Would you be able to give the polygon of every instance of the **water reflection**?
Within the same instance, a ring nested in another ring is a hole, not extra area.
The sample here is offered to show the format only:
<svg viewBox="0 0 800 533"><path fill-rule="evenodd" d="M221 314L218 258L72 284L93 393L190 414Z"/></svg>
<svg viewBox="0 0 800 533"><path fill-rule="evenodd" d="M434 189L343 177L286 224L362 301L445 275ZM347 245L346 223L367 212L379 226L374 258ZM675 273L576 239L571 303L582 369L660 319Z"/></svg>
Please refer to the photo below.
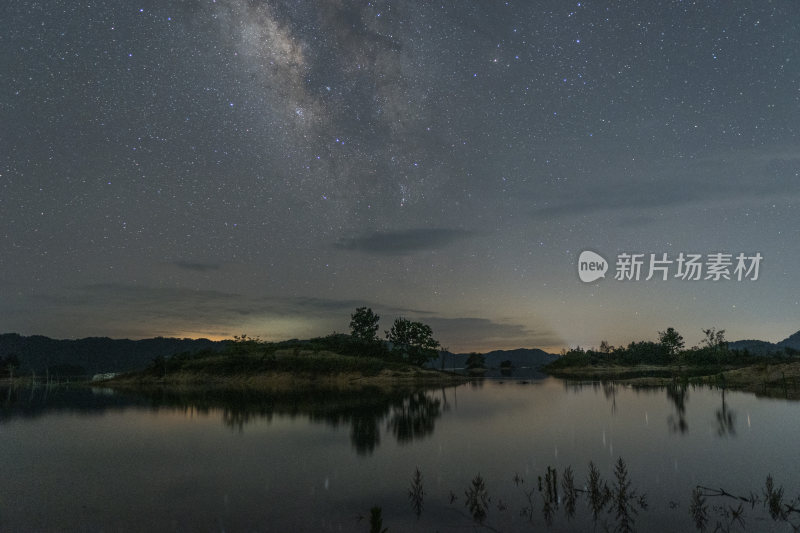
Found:
<svg viewBox="0 0 800 533"><path fill-rule="evenodd" d="M616 414L617 410L616 397L616 392L617 386L615 382L606 381L608 382L603 382L602 386L604 395L611 403L611 410L612 414Z"/></svg>
<svg viewBox="0 0 800 533"><path fill-rule="evenodd" d="M399 443L405 443L428 436L433 433L435 420L441 416L441 399L432 397L423 392L418 392L404 399L398 404L392 406L392 412L388 426Z"/></svg>
<svg viewBox="0 0 800 533"><path fill-rule="evenodd" d="M671 432L675 433L677 432L684 433L688 432L688 424L686 420L686 406L688 399L688 388L686 384L674 381L666 387L666 394L668 399L672 404L676 413L668 415L668 425Z"/></svg>
<svg viewBox="0 0 800 533"><path fill-rule="evenodd" d="M125 394L120 394L108 388L66 386L68 385L46 385L36 384L28 387L0 387L0 424L12 418L35 418L51 413L93 413L100 414L106 411L113 410L117 411L136 406L144 407L148 405L147 399Z"/></svg>
<svg viewBox="0 0 800 533"><path fill-rule="evenodd" d="M240 432L248 425L260 421L272 422L273 417L307 417L311 422L323 423L334 427L349 426L352 446L359 455L371 454L380 443L382 432L386 432L402 445L432 435L436 421L449 406L446 389L430 390L365 388L347 391L312 389L305 389L275 393L222 389L206 389L176 390L154 389L132 395L118 394L107 388L55 388L51 390L41 387L33 389L10 389L0 391L0 396L3 400L0 421L13 417L36 417L51 411L75 411L100 413L108 409L122 409L130 407L148 408L152 410L177 410L187 414L208 414L218 411L225 426Z"/></svg>
<svg viewBox="0 0 800 533"><path fill-rule="evenodd" d="M180 391L155 389L146 393L128 394L101 387L54 387L38 386L26 388L0 387L0 424L12 417L33 418L52 411L63 412L100 413L127 409L176 410L191 415L211 415L214 411L226 427L241 432L249 425L260 421L270 423L274 417L303 417L312 422L348 429L352 448L360 455L371 455L387 436L402 445L433 435L437 421L446 412L458 407L458 388L421 390L368 388L348 391L306 389L273 393L221 389ZM649 389L654 394L663 389L667 400L664 416L670 433L686 435L689 431L687 411L690 385L679 379L660 389ZM575 382L563 381L563 387L571 393L579 394L587 388L606 399L612 416L619 416L619 399L625 397L627 387L611 381ZM729 402L729 391L721 387L718 391L720 403L708 408L713 417L714 430L718 437L737 437L737 417ZM481 390L494 380L479 379L465 386L462 391Z"/></svg>
<svg viewBox="0 0 800 533"><path fill-rule="evenodd" d="M725 397L725 391L724 387L721 391L722 404L721 408L716 411L717 427L717 432L719 436L735 436L736 432L735 425L735 412L730 409L726 404Z"/></svg>
<svg viewBox="0 0 800 533"><path fill-rule="evenodd" d="M15 391L13 387L7 387L5 391L0 390L0 399L1 401L0 406L4 408L13 404L16 399Z"/></svg>
<svg viewBox="0 0 800 533"><path fill-rule="evenodd" d="M436 419L442 415L442 403L446 394L444 390L388 391L376 388L353 391L336 391L311 389L273 394L223 390L186 393L177 394L170 391L161 391L152 397L154 406L206 411L217 409L221 410L224 424L230 428L242 431L246 425L259 420L271 421L273 416L307 416L311 421L325 423L335 427L349 424L351 444L359 454L370 454L380 443L383 424L401 445L433 434Z"/></svg>
<svg viewBox="0 0 800 533"><path fill-rule="evenodd" d="M445 389L363 390L344 392L301 390L270 394L239 391L198 390L182 393L153 390L147 395L127 395L98 388L0 389L0 495L0 531L117 531L141 529L141 516L152 517L153 529L219 530L368 531L368 525L357 518L382 507L384 526L391 531L540 531L552 522L552 531L624 530L628 523L640 531L690 531L689 496L698 482L714 487L758 488L767 473L777 473L773 500L778 498L781 482L794 492L800 472L791 452L800 436L796 421L800 405L705 386L678 384L645 390L614 383L565 383L555 379L524 385L522 380L483 380L478 384ZM709 532L714 528L722 495L706 491ZM759 515L747 507L756 530L780 530L762 526ZM639 495L646 491L652 504L646 511ZM378 512L369 525L381 526Z"/></svg>
<svg viewBox="0 0 800 533"><path fill-rule="evenodd" d="M687 407L689 399L689 384L680 380L675 380L663 387L648 389L653 391L660 390L665 391L668 404L673 412L667 416L667 425L671 433L688 434L689 426L687 419ZM597 395L601 392L609 404L612 416L618 414L617 399L621 385L613 381L576 382L564 381L564 389L572 393L579 394L589 386ZM721 437L728 436L732 437L736 436L736 412L731 408L726 400L726 389L721 387L721 406L715 410L716 430L717 435Z"/></svg>

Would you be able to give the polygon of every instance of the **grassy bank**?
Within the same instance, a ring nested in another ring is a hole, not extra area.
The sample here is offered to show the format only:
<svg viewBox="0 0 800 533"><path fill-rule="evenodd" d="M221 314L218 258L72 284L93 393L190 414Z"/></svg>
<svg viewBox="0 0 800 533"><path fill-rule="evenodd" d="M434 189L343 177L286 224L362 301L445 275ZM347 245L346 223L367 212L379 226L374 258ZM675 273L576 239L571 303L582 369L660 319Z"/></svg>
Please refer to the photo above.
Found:
<svg viewBox="0 0 800 533"><path fill-rule="evenodd" d="M752 392L760 396L794 399L800 399L800 360L765 360L745 365L699 366L655 365L595 365L579 367L545 368L547 373L556 377L572 380L593 380L622 382L641 387L669 385L677 380L692 384L702 384Z"/></svg>
<svg viewBox="0 0 800 533"><path fill-rule="evenodd" d="M368 356L344 355L326 350L301 349L299 346L284 348L262 343L252 342L234 347L227 353L207 352L177 355L170 358L154 360L150 367L140 372L128 373L105 382L109 386L121 388L150 388L165 387L185 389L204 387L268 391L282 391L310 387L341 390L368 387L379 387L385 389L415 385L450 385L464 382L467 378L453 374L425 369L400 361Z"/></svg>
<svg viewBox="0 0 800 533"><path fill-rule="evenodd" d="M299 388L320 388L337 390L367 388L395 389L418 385L432 386L437 385L447 386L466 382L466 377L435 371L409 368L405 370L382 370L377 373L364 374L356 371L328 373L301 373L274 371L266 371L255 373L235 373L224 375L213 375L203 372L179 372L161 376L145 375L136 373L123 375L105 382L104 385L120 388L151 388L166 387L187 390L198 388L216 388L267 391L272 392L295 390Z"/></svg>

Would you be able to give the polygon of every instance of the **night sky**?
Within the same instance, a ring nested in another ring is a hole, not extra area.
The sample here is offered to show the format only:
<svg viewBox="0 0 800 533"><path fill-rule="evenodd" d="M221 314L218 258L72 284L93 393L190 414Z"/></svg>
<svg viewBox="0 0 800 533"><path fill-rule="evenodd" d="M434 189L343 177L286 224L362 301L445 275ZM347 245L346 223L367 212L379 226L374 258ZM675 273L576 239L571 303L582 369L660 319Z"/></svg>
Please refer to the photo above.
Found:
<svg viewBox="0 0 800 533"><path fill-rule="evenodd" d="M656 339L657 331L675 326L690 345L700 343L701 328L724 328L729 340L748 338L778 341L800 329L800 10L796 0L710 1L275 1L237 0L117 1L5 0L0 15L0 331L65 338L162 336L224 338L241 333L272 340L347 332L350 315L357 306L369 306L382 316L381 331L398 315L429 323L443 345L455 351L524 347L554 349ZM681 253L731 254L730 279L681 280L673 263L666 279L645 280L650 253L673 260ZM605 278L586 284L578 278L578 255L592 249L611 263ZM620 253L646 254L640 280L613 279ZM757 280L736 278L734 270L737 254L763 255Z"/></svg>

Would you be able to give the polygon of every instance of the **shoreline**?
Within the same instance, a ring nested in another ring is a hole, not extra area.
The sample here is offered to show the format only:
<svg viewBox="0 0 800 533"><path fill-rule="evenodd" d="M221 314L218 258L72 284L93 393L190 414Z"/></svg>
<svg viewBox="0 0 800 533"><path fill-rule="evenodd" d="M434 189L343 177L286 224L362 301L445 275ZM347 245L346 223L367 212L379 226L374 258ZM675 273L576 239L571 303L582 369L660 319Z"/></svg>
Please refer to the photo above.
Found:
<svg viewBox="0 0 800 533"><path fill-rule="evenodd" d="M68 383L76 386L103 387L127 391L162 389L180 390L215 389L273 393L306 389L352 391L367 389L393 390L423 388L450 387L490 378L478 375L467 375L438 370L406 367L401 369L384 369L374 374L355 371L324 373L280 371L268 371L249 374L237 373L218 375L194 371L180 371L159 377L152 374L133 373L123 374L107 380ZM741 366L704 367L643 365L570 367L557 369L540 369L544 374L567 382L594 381L610 381L639 388L660 388L673 386L702 385L752 393L760 397L800 400L800 360L782 362L763 362ZM13 381L0 379L0 385L16 389L28 385L26 377L15 377Z"/></svg>
<svg viewBox="0 0 800 533"><path fill-rule="evenodd" d="M249 375L245 374L237 374L218 376L195 372L181 372L163 377L135 374L122 375L111 379L92 383L112 388L128 390L160 388L181 389L211 388L261 392L275 392L290 391L306 388L341 390L379 389L386 390L420 387L454 386L470 382L473 378L456 374L427 369L397 370L384 369L376 374L368 375L358 372L342 372L327 374L280 372L266 372Z"/></svg>
<svg viewBox="0 0 800 533"><path fill-rule="evenodd" d="M572 367L553 370L542 370L549 375L567 381L610 381L642 388L671 386L677 383L683 385L705 385L753 393L757 396L796 400L800 399L800 361L754 363L743 366L701 367L644 365Z"/></svg>

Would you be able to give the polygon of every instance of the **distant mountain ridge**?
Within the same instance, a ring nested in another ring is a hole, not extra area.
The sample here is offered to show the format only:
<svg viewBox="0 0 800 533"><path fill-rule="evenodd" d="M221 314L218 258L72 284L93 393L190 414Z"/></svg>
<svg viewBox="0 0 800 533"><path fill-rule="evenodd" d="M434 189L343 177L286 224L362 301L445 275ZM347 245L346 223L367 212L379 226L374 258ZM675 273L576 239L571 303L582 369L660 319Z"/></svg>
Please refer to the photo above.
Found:
<svg viewBox="0 0 800 533"><path fill-rule="evenodd" d="M213 341L206 339L182 339L161 337L137 340L94 337L72 340L53 339L43 336L23 336L16 333L0 334L0 357L4 358L14 353L19 358L20 366L16 373L21 374L81 375L110 372L120 372L141 369L149 365L153 359L161 356L166 357L185 352L193 353L205 350L221 351L232 341ZM519 348L512 350L496 350L483 354L488 368L499 368L504 361L510 361L514 368L539 368L559 357L554 354L550 354L538 349ZM426 366L440 369L444 360L444 368L464 368L468 353L457 354L445 352Z"/></svg>
<svg viewBox="0 0 800 533"><path fill-rule="evenodd" d="M504 361L510 361L512 366L516 368L539 368L559 358L557 354L551 354L535 348L519 348L511 350L495 350L482 354L485 359L485 363L488 368L499 368ZM463 353L457 354L449 352L442 352L439 357L428 364L429 367L433 368L442 369L463 368L469 353Z"/></svg>
<svg viewBox="0 0 800 533"><path fill-rule="evenodd" d="M776 343L772 343L767 341L755 340L741 340L728 343L728 348L736 350L747 350L753 354L762 355L783 351L787 348L791 350L800 350L800 330L785 339Z"/></svg>
<svg viewBox="0 0 800 533"><path fill-rule="evenodd" d="M795 349L800 349L800 330L792 335L776 344L783 347L789 347Z"/></svg>
<svg viewBox="0 0 800 533"><path fill-rule="evenodd" d="M40 375L47 373L54 375L86 375L98 373L128 371L144 368L155 358L161 356L167 357L181 352L198 352L204 350L220 351L231 341L213 341L206 339L181 339L160 337L140 340L120 339L113 339L105 337L92 337L74 340L62 340L41 336L24 336L14 333L0 334L0 358L13 354L19 358L20 366L16 373L27 374L33 372Z"/></svg>
<svg viewBox="0 0 800 533"><path fill-rule="evenodd" d="M107 372L119 372L144 368L155 358L161 356L165 357L184 352L194 353L205 350L221 351L232 341L213 341L206 339L184 339L159 337L139 340L92 337L74 340L62 340L41 336L24 336L14 333L0 334L0 358L15 354L20 362L19 374L44 374L48 372L53 375L83 375ZM511 350L495 350L483 354L486 366L490 368L499 368L504 361L510 361L513 367L537 369L557 359L558 355L534 348L519 348ZM789 350L800 350L800 330L785 339L776 343L758 340L742 340L729 342L729 348L737 350L748 350L751 354L764 355ZM464 368L467 357L471 354L444 352L426 366L433 368Z"/></svg>

